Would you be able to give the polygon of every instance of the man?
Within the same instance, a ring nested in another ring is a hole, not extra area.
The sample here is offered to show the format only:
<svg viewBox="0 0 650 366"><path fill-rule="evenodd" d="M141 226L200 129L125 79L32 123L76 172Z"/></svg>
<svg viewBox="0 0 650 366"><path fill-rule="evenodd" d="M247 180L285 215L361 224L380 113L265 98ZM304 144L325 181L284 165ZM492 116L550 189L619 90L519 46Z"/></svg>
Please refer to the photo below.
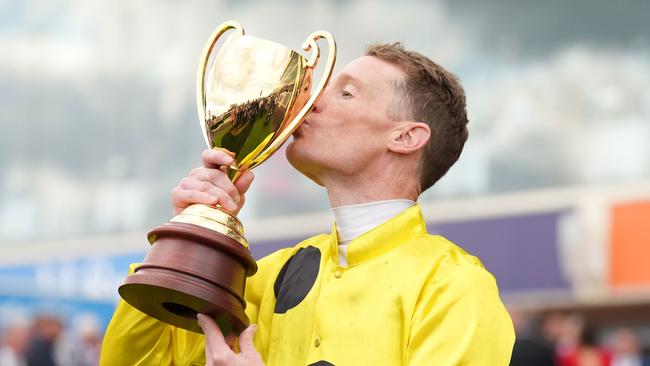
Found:
<svg viewBox="0 0 650 366"><path fill-rule="evenodd" d="M5 366L28 366L26 355L30 341L31 334L30 330L31 326L30 321L26 318L14 315L0 324L0 331L1 335L0 340L0 365Z"/></svg>
<svg viewBox="0 0 650 366"><path fill-rule="evenodd" d="M336 221L331 234L312 237L292 248L283 249L257 262L260 269L246 284L247 314L253 324L239 336L239 353L234 352L211 318L198 315L206 337L159 323L121 302L106 333L102 357L103 365L195 364L222 365L508 365L514 339L513 325L500 300L495 281L477 259L440 236L429 235L416 200L421 193L442 177L458 158L467 137L464 91L454 76L421 54L405 50L399 43L370 46L365 55L350 63L332 79L318 103L295 134L285 153L291 164L314 182L326 188ZM208 150L203 153L203 167L194 169L172 193L176 214L192 203L218 204L235 213L240 209L254 176L247 172L233 185L219 169L233 161L224 151Z"/></svg>

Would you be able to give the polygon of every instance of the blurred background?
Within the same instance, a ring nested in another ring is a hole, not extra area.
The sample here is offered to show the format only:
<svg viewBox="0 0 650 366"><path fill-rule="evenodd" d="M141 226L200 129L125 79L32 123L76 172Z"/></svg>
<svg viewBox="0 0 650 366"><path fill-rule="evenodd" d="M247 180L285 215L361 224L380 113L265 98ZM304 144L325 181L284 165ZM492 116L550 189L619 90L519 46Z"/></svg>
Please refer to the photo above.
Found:
<svg viewBox="0 0 650 366"><path fill-rule="evenodd" d="M459 76L467 92L470 138L461 159L445 178L420 198L431 232L442 234L479 257L497 279L503 300L510 309L519 337L512 364L535 365L532 360L550 360L539 364L643 366L642 354L650 345L650 21L650 3L646 0L495 1L445 0L415 1L377 0L346 1L158 0L118 1L77 0L0 0L0 201L0 365L14 365L8 360L25 357L34 365L95 365L101 338L118 298L116 288L132 263L140 261L148 249L146 230L171 218L170 190L199 162L204 145L195 106L195 72L202 47L211 31L225 19L238 19L249 33L298 49L309 32L326 28L336 37L339 48L337 69L361 54L369 43L398 41L434 59ZM325 192L292 169L280 151L255 171L257 177L241 215L256 258L313 234L329 231L332 220Z"/></svg>

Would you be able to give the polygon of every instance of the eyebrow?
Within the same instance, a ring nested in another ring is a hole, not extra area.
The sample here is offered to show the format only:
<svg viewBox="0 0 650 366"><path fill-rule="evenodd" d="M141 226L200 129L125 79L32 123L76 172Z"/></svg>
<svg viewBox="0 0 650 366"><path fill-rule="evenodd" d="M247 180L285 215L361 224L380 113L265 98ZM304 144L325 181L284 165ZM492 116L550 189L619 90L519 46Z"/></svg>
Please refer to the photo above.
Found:
<svg viewBox="0 0 650 366"><path fill-rule="evenodd" d="M355 84L357 84L357 86L363 86L363 82L359 79L349 74L345 73L340 73L339 76L339 82L343 82L346 81L351 82Z"/></svg>

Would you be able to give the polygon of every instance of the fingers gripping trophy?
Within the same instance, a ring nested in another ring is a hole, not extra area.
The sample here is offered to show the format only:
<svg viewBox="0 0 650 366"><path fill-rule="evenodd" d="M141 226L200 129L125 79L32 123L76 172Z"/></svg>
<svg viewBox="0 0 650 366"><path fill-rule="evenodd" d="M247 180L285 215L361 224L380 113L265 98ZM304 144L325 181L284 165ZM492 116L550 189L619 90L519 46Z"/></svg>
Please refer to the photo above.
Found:
<svg viewBox="0 0 650 366"><path fill-rule="evenodd" d="M201 125L208 147L226 149L234 154L234 161L226 172L231 180L236 181L243 172L260 164L274 153L298 127L320 97L332 73L336 56L336 45L332 36L324 30L311 33L303 45L304 51L312 51L309 59L290 49L270 41L245 35L242 26L234 21L227 21L219 26L211 35L202 53L197 73L197 104ZM142 263L123 282L118 291L122 298L137 309L155 318L175 326L202 334L196 319L197 313L207 314L214 318L224 334L234 332L238 334L246 328L249 322L244 310L246 305L244 291L246 278L257 272L257 266L249 251L240 220L220 206L197 204L190 206L166 223L151 230L147 235L152 247ZM328 55L322 76L314 92L310 94L313 72L320 60L320 51L317 42L320 38L328 43ZM214 56L210 71L206 74L208 64L218 41L227 31L231 31Z"/></svg>

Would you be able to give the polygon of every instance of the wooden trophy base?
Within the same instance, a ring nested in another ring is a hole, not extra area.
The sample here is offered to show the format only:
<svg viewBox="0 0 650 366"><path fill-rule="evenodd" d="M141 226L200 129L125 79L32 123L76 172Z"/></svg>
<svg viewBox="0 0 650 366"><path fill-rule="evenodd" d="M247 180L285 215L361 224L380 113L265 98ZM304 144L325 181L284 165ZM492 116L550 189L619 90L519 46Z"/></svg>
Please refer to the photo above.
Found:
<svg viewBox="0 0 650 366"><path fill-rule="evenodd" d="M246 305L244 293L246 277L257 272L257 266L248 249L226 235L194 224L169 222L155 228L149 232L149 239L153 246L141 265L136 268L133 274L125 278L118 291L126 302L150 316L169 324L198 333L204 333L197 323L197 313L202 313L213 317L225 335L234 332L238 335L250 324L244 310Z"/></svg>

